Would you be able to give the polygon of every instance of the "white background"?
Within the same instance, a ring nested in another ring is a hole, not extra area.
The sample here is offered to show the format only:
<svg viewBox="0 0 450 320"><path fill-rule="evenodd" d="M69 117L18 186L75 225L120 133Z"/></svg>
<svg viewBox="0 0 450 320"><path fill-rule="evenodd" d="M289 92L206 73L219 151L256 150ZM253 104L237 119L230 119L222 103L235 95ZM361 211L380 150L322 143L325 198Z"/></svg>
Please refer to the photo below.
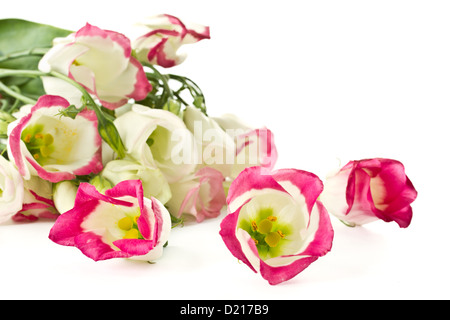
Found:
<svg viewBox="0 0 450 320"><path fill-rule="evenodd" d="M132 24L147 16L162 13L172 14L184 20L211 26L211 39L184 48L190 54L184 63L169 71L191 77L203 89L210 115L231 112L256 125L265 125L274 132L279 154L278 168L292 167L313 172L322 178L340 163L370 157L386 157L402 161L419 195L413 205L414 217L409 228L401 229L394 223L377 222L358 228L348 228L334 218L335 236L331 252L314 263L292 280L276 286L270 285L229 253L218 234L221 218L174 229L163 257L154 265L123 260L93 262L75 249L54 244L47 237L52 224L46 221L28 224L0 224L0 299L355 299L449 299L449 222L449 167L450 37L450 3L446 1L294 1L290 0L266 1L174 1L168 0L150 1L16 1L1 5L0 18L21 18L78 31L85 23L129 34Z"/></svg>

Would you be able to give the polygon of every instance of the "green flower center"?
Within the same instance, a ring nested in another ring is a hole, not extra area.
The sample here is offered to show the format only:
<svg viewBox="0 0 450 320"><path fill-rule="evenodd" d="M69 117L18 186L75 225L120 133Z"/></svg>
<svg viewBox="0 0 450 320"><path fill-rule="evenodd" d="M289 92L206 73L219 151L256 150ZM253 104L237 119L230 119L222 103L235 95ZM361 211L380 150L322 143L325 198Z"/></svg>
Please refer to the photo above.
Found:
<svg viewBox="0 0 450 320"><path fill-rule="evenodd" d="M250 220L244 219L239 222L238 227L246 231L254 241L258 251L259 255L263 260L266 259L282 255L283 246L288 240L285 236L291 233L291 229L289 225L281 223L275 214L274 216L273 208L266 208L264 209L260 209L256 216L252 217Z"/></svg>
<svg viewBox="0 0 450 320"><path fill-rule="evenodd" d="M43 125L33 125L35 126L30 126L24 129L21 134L21 139L25 144L27 148L32 155L35 160L41 165L43 165L53 152L55 149L53 144L54 138L51 134L43 132Z"/></svg>

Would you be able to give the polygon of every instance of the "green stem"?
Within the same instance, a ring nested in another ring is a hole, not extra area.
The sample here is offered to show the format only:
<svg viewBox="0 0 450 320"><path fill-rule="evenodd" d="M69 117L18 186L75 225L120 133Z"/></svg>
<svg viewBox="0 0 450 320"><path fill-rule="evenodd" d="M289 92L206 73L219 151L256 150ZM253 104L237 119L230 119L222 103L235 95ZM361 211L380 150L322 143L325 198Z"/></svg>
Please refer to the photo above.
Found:
<svg viewBox="0 0 450 320"><path fill-rule="evenodd" d="M27 104L35 104L36 102L36 100L31 99L11 89L7 86L0 82L0 90L3 91L9 95Z"/></svg>
<svg viewBox="0 0 450 320"><path fill-rule="evenodd" d="M51 71L49 74L55 77L65 81L69 83L78 89L82 94L82 95L87 102L94 107L98 107L91 95L90 95L84 87L74 80L65 75L55 71Z"/></svg>
<svg viewBox="0 0 450 320"><path fill-rule="evenodd" d="M100 135L111 147L118 155L119 159L125 157L125 148L118 132L110 118L107 118L100 108L96 103L92 97L82 85L65 75L55 71L47 73L35 70L24 70L2 69L0 67L0 78L4 77L13 76L35 77L44 76L52 76L70 83L80 91L88 107L96 113L98 124L98 130ZM12 96L25 102L35 104L36 101L15 92L5 85L0 80L0 88Z"/></svg>
<svg viewBox="0 0 450 320"><path fill-rule="evenodd" d="M21 76L35 78L41 76L49 75L47 73L36 70L31 70L11 69L4 69L0 68L0 78L4 77L15 76Z"/></svg>
<svg viewBox="0 0 450 320"><path fill-rule="evenodd" d="M19 58L27 56L42 56L50 49L46 48L33 48L35 49L21 51L17 52L14 52L0 57L0 62L3 62L8 60L13 59Z"/></svg>
<svg viewBox="0 0 450 320"><path fill-rule="evenodd" d="M164 90L168 92L170 95L170 97L174 97L173 96L172 90L171 90L166 77L157 70L153 65L146 63L145 66L149 67L157 76L162 82L163 84Z"/></svg>
<svg viewBox="0 0 450 320"><path fill-rule="evenodd" d="M65 75L54 71L51 71L49 74L55 77L63 80L71 84L78 89L81 93L87 104L87 107L93 110L96 114L98 122L98 130L101 136L111 147L118 155L119 159L125 157L125 148L118 132L114 125L112 120L105 116L100 107L96 103L92 97L82 85Z"/></svg>

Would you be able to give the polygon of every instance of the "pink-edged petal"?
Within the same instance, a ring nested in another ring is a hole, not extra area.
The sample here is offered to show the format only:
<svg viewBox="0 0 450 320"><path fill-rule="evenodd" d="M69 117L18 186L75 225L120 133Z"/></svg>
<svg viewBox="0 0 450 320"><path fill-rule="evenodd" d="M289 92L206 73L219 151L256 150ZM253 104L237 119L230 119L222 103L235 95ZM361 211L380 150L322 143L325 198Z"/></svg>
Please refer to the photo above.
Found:
<svg viewBox="0 0 450 320"><path fill-rule="evenodd" d="M88 50L88 48L80 45L76 45L75 46L73 42L71 43L57 45L50 49L44 56L39 63L39 70L45 72L56 71L65 75L69 75L69 69L72 64L77 58Z"/></svg>
<svg viewBox="0 0 450 320"><path fill-rule="evenodd" d="M141 64L140 63L136 58L132 57L130 60L131 66L132 66L137 70L135 78L134 87L134 91L127 95L129 98L133 98L137 101L144 99L147 95L152 89L152 87L146 76L146 74Z"/></svg>
<svg viewBox="0 0 450 320"><path fill-rule="evenodd" d="M127 258L132 255L123 251L115 250L109 245L103 241L101 236L98 235L93 232L85 232L77 235L73 238L73 245L75 246L84 254L95 261L99 261L104 260L115 258Z"/></svg>
<svg viewBox="0 0 450 320"><path fill-rule="evenodd" d="M227 200L228 207L230 212L234 212L239 207L257 193L262 190L267 189L276 190L286 192L283 188L271 175L267 174L264 168L257 166L244 169L232 183L229 189Z"/></svg>
<svg viewBox="0 0 450 320"><path fill-rule="evenodd" d="M25 146L21 146L24 144L21 139L21 135L22 131L26 126L31 118L32 114L31 113L18 120L17 125L13 128L8 137L8 151L10 154L12 159L17 167L20 174L25 178L28 179L30 174L26 164L26 159L22 153L22 148L26 148Z"/></svg>
<svg viewBox="0 0 450 320"><path fill-rule="evenodd" d="M67 172L50 172L44 169L35 159L28 157L26 157L26 159L31 166L35 169L39 177L48 181L55 183L66 180L71 180L75 178L77 176L73 173Z"/></svg>
<svg viewBox="0 0 450 320"><path fill-rule="evenodd" d="M131 56L127 68L122 72L121 76L116 78L107 85L103 85L101 89L97 87L95 94L98 96L102 105L107 108L113 110L127 103L129 99L133 99L137 101L143 100L152 89L152 87L146 76L144 69L138 60Z"/></svg>
<svg viewBox="0 0 450 320"><path fill-rule="evenodd" d="M252 263L248 260L246 255L243 251L242 245L239 241L236 236L236 229L237 223L239 216L239 212L242 207L235 212L228 214L222 221L220 225L220 234L226 246L231 253L239 260L246 264L252 270L257 273L257 270L253 267ZM254 241L249 237L248 241L253 242L254 247ZM251 243L247 245L251 245Z"/></svg>
<svg viewBox="0 0 450 320"><path fill-rule="evenodd" d="M123 50L123 54L125 58L129 58L131 54L131 45L129 39L124 35L120 33L114 31L104 30L88 23L82 28L76 32L75 37L83 43L84 42L91 43L91 40L95 46L95 37L108 38L119 45Z"/></svg>
<svg viewBox="0 0 450 320"><path fill-rule="evenodd" d="M305 199L308 210L311 212L314 205L318 197L323 190L323 184L319 177L312 173L306 171L295 169L282 169L275 171L272 175L273 179L279 184L289 193L294 197L302 195Z"/></svg>
<svg viewBox="0 0 450 320"><path fill-rule="evenodd" d="M305 269L312 263L319 258L315 256L306 256L297 259L289 265L282 266L278 267L274 267L269 265L263 261L261 261L260 272L262 277L268 281L272 285L276 285L283 282L289 280L297 275Z"/></svg>
<svg viewBox="0 0 450 320"><path fill-rule="evenodd" d="M150 240L140 239L121 239L113 242L114 245L118 247L121 251L126 253L130 255L130 256L137 255L144 255L146 254L154 248L155 244L154 242Z"/></svg>
<svg viewBox="0 0 450 320"><path fill-rule="evenodd" d="M17 222L33 222L38 220L39 219L37 216L33 215L26 215L22 213L19 212L17 213L11 217L12 221Z"/></svg>
<svg viewBox="0 0 450 320"><path fill-rule="evenodd" d="M74 135L70 137L70 143L73 143L71 154L58 154L59 148L56 153L52 153L52 157L56 156L57 161L42 165L32 157L25 144L21 139L22 131L31 123L39 123L41 116L46 117L58 117L57 113L62 109L66 108L70 105L68 101L60 96L44 95L39 98L35 106L32 107L30 113L19 119L17 124L10 132L9 151L21 174L25 179L29 178L31 167L35 171L31 174L37 175L44 179L52 182L56 182L73 179L77 175L84 175L100 172L103 168L101 156L101 149L102 141L97 129L97 119L94 111L86 110L80 112L74 120L65 118L60 120L67 124L70 122L73 127L75 122L80 128L80 136ZM67 144L67 140L62 142L57 138L54 143L62 143ZM61 134L62 138L67 139L67 135ZM80 145L85 142L88 144Z"/></svg>
<svg viewBox="0 0 450 320"><path fill-rule="evenodd" d="M331 223L330 217L328 212L324 206L320 201L317 201L310 215L311 217L309 228L314 230L310 230L310 233L313 234L313 238L305 250L300 253L302 255L308 255L318 257L323 256L331 250L334 236L334 230Z"/></svg>
<svg viewBox="0 0 450 320"><path fill-rule="evenodd" d="M49 239L58 244L68 246L76 246L75 237L83 233L83 229L81 228L81 224L88 215L95 210L99 203L98 201L93 201L83 202L77 195L76 202L78 199L78 204L75 209L70 210L59 216L56 223L52 227L49 234Z"/></svg>
<svg viewBox="0 0 450 320"><path fill-rule="evenodd" d="M195 174L200 177L200 184L208 184L209 188L209 201L203 207L202 216L210 218L213 217L217 217L226 203L226 195L223 186L224 178L221 172L212 168L204 167Z"/></svg>

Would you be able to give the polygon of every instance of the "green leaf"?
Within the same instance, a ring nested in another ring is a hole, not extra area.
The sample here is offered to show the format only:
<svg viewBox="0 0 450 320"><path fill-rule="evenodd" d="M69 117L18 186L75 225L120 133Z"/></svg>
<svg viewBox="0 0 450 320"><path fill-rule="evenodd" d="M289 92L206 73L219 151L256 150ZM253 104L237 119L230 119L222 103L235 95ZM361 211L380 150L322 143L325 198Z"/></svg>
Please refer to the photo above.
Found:
<svg viewBox="0 0 450 320"><path fill-rule="evenodd" d="M0 22L0 57L14 53L39 48L51 48L53 39L57 37L64 37L73 32L47 25L37 23L25 20L15 19L2 19ZM26 56L5 61L0 63L0 68L19 69L37 69L37 65L40 59L39 55L34 56Z"/></svg>
<svg viewBox="0 0 450 320"><path fill-rule="evenodd" d="M37 70L38 64L44 52L43 48L51 49L53 39L57 37L64 37L73 32L47 25L19 19L2 19L0 22L0 68L11 69ZM43 88L41 78L31 79L28 77L20 77L10 77L2 78L1 81L8 86L16 86L23 95L31 97L35 99L45 93Z"/></svg>

